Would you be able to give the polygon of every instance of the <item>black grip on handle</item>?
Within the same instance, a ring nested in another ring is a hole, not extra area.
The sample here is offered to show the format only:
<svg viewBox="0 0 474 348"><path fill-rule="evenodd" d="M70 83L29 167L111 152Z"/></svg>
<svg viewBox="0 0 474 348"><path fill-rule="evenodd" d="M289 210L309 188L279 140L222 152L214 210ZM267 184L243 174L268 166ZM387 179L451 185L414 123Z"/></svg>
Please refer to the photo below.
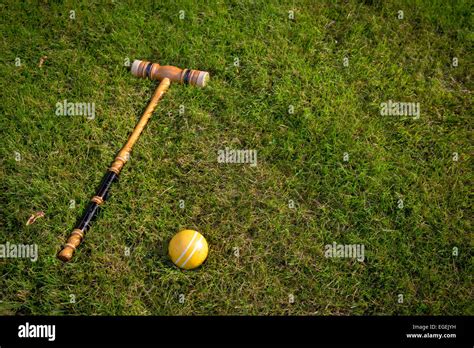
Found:
<svg viewBox="0 0 474 348"><path fill-rule="evenodd" d="M91 222L93 221L99 210L99 204L96 203L91 201L88 205L81 218L80 222L76 225L75 229L78 229L82 231L82 232L86 232L90 227Z"/></svg>
<svg viewBox="0 0 474 348"><path fill-rule="evenodd" d="M70 261L76 248L81 242L84 237L85 232L90 228L91 223L99 211L99 206L104 203L108 195L112 183L118 179L118 175L110 169L103 178L95 196L92 198L83 215L69 237L63 249L58 253L58 258L65 262Z"/></svg>
<svg viewBox="0 0 474 348"><path fill-rule="evenodd" d="M114 172L109 170L105 175L97 191L96 196L98 196L105 200L107 196L109 190L111 186L114 181L118 180L118 175Z"/></svg>
<svg viewBox="0 0 474 348"><path fill-rule="evenodd" d="M99 206L107 199L109 192L112 183L118 179L118 175L114 172L108 171L104 176L99 187L98 188L95 195L92 199L76 227L78 229L85 233L90 227L91 223L97 214L99 210Z"/></svg>

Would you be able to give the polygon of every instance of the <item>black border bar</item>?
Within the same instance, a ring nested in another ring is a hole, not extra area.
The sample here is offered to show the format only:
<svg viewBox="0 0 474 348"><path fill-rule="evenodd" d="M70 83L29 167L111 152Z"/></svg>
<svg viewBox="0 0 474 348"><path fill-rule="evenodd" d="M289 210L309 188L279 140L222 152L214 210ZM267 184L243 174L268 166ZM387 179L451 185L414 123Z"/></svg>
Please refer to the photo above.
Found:
<svg viewBox="0 0 474 348"><path fill-rule="evenodd" d="M350 317L346 316L278 317L222 316L218 317L208 316L178 316L162 317L152 316L148 317L64 316L60 317L46 316L0 316L0 344L2 348L12 345L21 345L96 344L106 345L129 344L135 345L146 344L215 344L226 345L231 343L268 344L282 344L291 345L309 343L320 345L351 345L384 344L393 345L406 344L412 346L436 346L440 345L472 347L474 322L473 317L461 316L368 316ZM55 341L50 343L46 338L19 338L19 326L26 323L37 325L55 325ZM408 338L407 334L415 333L428 334L455 334L456 338ZM427 327L423 331L420 327Z"/></svg>

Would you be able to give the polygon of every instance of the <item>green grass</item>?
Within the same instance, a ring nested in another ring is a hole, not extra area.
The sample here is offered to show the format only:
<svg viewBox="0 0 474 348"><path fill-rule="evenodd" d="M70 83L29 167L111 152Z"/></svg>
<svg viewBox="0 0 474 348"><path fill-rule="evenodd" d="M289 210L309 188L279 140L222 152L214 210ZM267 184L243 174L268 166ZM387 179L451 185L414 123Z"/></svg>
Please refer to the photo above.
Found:
<svg viewBox="0 0 474 348"><path fill-rule="evenodd" d="M219 1L205 5L187 1L140 5L121 2L43 2L35 7L10 1L0 5L1 168L0 243L38 244L39 260L0 259L0 314L173 315L327 315L396 314L473 315L472 202L472 66L472 7L468 1L367 1L313 2ZM61 264L56 255L151 96L157 83L133 77L123 64L127 57L210 71L210 87L202 89L173 85L150 121L101 214L71 263ZM206 263L195 271L181 271L167 258L167 242L182 228L195 228L206 236L211 249ZM226 148L258 150L258 165L217 163L217 150ZM365 261L324 257L324 245L333 243L365 245ZM380 115L380 103L389 101L420 102L421 118ZM95 120L80 116L56 116L55 103L64 101L96 103ZM25 225L31 213L41 210L46 214L29 227ZM76 10L76 20L69 19L69 10ZM42 56L48 56L41 68L37 66ZM399 9L404 11L404 19L397 19ZM185 19L179 19L179 10L185 10ZM296 18L287 18L292 9Z"/></svg>

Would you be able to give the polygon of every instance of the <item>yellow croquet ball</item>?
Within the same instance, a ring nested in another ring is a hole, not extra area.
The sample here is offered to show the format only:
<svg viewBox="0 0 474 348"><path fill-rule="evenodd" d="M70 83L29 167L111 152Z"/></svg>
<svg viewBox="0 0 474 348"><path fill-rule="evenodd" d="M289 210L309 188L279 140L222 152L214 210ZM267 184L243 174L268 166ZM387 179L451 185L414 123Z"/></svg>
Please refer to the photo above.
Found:
<svg viewBox="0 0 474 348"><path fill-rule="evenodd" d="M192 230L183 230L174 235L169 244L169 255L174 264L183 269L193 269L201 265L208 255L208 244L203 235L196 231Z"/></svg>

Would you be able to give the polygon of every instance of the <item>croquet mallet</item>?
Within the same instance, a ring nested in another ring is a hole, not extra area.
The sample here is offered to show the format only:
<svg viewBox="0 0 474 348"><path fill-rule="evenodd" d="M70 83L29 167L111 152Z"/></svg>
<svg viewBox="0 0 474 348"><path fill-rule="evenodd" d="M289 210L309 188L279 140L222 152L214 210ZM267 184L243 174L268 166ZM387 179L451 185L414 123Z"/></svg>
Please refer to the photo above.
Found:
<svg viewBox="0 0 474 348"><path fill-rule="evenodd" d="M85 234L89 229L92 221L107 198L112 183L117 180L120 173L123 167L128 160L133 147L152 115L158 103L169 87L172 82L178 82L182 84L187 84L200 87L204 87L209 79L209 72L187 69L183 69L173 66L161 66L158 64L145 61L135 60L132 65L131 72L135 76L152 80L159 80L160 82L154 93L152 98L136 126L125 144L115 158L112 164L103 178L99 187L89 203L82 217L72 232L63 248L58 254L58 258L63 261L70 261L74 252L84 238Z"/></svg>

